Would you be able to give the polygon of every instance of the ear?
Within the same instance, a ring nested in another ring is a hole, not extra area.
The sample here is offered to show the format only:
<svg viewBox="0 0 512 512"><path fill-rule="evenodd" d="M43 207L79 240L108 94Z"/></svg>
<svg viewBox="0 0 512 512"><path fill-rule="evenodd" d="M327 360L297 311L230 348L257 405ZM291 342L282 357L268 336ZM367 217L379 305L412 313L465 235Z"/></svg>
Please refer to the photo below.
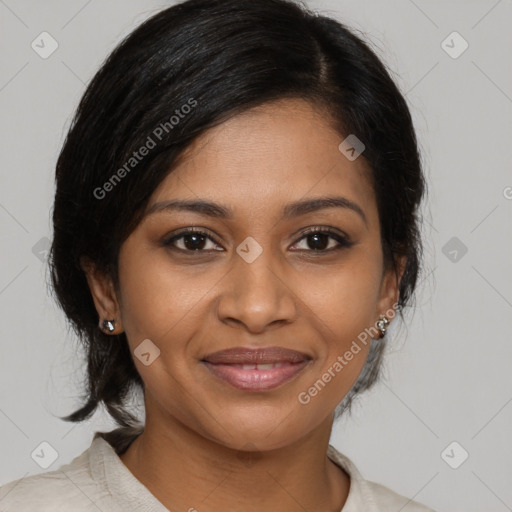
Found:
<svg viewBox="0 0 512 512"><path fill-rule="evenodd" d="M121 319L119 303L111 277L101 273L91 261L85 258L80 258L80 265L85 274L88 284L99 318L99 327L105 332L109 334L119 334L123 331ZM102 327L103 320L111 320L114 319L114 331L105 331Z"/></svg>
<svg viewBox="0 0 512 512"><path fill-rule="evenodd" d="M383 315L390 316L389 312L396 310L396 305L399 299L399 287L405 268L407 259L404 255L400 257L396 258L396 273L394 268L389 268L385 273L382 280L380 297L377 308L377 316L379 317ZM393 316L397 313L393 313Z"/></svg>

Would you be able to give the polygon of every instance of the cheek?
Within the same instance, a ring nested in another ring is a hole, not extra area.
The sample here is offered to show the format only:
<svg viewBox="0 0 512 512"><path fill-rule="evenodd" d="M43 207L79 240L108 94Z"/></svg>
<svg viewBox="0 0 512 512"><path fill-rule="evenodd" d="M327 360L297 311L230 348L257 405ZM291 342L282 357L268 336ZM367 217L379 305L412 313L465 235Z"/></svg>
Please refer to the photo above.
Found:
<svg viewBox="0 0 512 512"><path fill-rule="evenodd" d="M167 333L172 330L177 323L196 308L204 294L204 286L199 286L198 278L192 279L183 272L176 271L165 258L163 251L155 253L144 252L130 245L126 246L125 251L120 254L119 274L121 285L121 306L123 318L123 324L128 336L161 338Z"/></svg>
<svg viewBox="0 0 512 512"><path fill-rule="evenodd" d="M307 304L311 322L322 337L325 349L320 366L311 383L313 387L305 391L315 403L314 407L327 402L333 407L346 395L359 376L366 361L370 346L371 338L365 331L378 320L374 317L378 299L378 281L375 263L360 258L356 263L347 266L332 273L327 281L316 281L316 287L308 283L309 289L304 289L304 296L308 297ZM312 399L318 395L322 395L322 399Z"/></svg>
<svg viewBox="0 0 512 512"><path fill-rule="evenodd" d="M311 305L312 311L317 311L319 315L311 314L315 328L322 338L319 365L297 397L298 402L308 409L301 410L314 418L322 417L326 410L333 410L348 393L358 378L366 362L372 338L365 333L365 329L372 325L372 313L375 301L373 295L360 288L356 294L352 287L343 287L340 283L336 282L329 285L337 291L328 296L318 295L315 305Z"/></svg>
<svg viewBox="0 0 512 512"><path fill-rule="evenodd" d="M347 265L332 272L320 280L310 279L305 280L302 294L309 309L312 320L326 331L326 338L335 338L337 346L354 338L377 320L374 316L378 301L378 286L377 269L373 269L374 263L361 260L358 264Z"/></svg>

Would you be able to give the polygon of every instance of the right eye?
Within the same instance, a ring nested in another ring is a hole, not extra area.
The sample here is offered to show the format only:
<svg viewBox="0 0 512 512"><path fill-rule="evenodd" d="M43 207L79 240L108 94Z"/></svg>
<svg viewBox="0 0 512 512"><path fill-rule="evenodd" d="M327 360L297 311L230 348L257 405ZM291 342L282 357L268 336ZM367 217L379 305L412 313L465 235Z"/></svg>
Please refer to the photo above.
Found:
<svg viewBox="0 0 512 512"><path fill-rule="evenodd" d="M207 245L208 241L218 245L215 239L208 233L199 229L188 228L173 234L170 238L168 237L163 241L163 245L170 248L170 249L185 252L204 252L219 251L219 249L205 249L204 246ZM181 242L181 248L176 244Z"/></svg>

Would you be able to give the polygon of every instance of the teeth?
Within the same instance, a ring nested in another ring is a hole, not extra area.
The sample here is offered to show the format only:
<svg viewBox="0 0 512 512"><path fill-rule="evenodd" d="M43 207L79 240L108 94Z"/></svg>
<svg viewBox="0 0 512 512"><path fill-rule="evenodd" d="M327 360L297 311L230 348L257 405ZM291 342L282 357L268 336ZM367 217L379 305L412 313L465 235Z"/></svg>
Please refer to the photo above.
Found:
<svg viewBox="0 0 512 512"><path fill-rule="evenodd" d="M260 364L256 366L258 367L257 368L261 370L267 370L281 366L283 365L273 364Z"/></svg>
<svg viewBox="0 0 512 512"><path fill-rule="evenodd" d="M256 370L254 369L263 370L268 370L281 367L285 365L284 363L276 363L272 364L250 364L238 365L241 369L246 370Z"/></svg>

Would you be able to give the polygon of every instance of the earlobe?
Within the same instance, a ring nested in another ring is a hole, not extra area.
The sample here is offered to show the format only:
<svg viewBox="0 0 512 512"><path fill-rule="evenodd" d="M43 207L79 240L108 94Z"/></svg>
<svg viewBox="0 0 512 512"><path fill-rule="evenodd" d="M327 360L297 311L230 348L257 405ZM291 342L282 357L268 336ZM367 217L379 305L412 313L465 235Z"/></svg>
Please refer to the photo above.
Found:
<svg viewBox="0 0 512 512"><path fill-rule="evenodd" d="M94 264L94 263L87 259L81 257L80 264L85 274L94 304L99 317L99 327L105 332L111 334L118 334L114 332L120 328L120 314L118 302L111 277L99 271Z"/></svg>

